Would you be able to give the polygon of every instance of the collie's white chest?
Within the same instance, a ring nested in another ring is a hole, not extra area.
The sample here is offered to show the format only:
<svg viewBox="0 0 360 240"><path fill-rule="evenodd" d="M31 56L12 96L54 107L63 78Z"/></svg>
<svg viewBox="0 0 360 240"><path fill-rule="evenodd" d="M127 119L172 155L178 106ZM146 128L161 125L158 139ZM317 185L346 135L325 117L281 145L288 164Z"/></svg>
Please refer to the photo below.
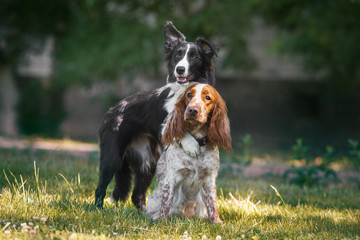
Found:
<svg viewBox="0 0 360 240"><path fill-rule="evenodd" d="M164 109L169 113L170 113L174 110L175 106L176 103L178 99L184 92L188 87L195 84L195 82L190 82L189 84L185 85L180 85L176 83L169 83L165 86L170 87L171 90L169 94L170 97L169 97L164 106Z"/></svg>

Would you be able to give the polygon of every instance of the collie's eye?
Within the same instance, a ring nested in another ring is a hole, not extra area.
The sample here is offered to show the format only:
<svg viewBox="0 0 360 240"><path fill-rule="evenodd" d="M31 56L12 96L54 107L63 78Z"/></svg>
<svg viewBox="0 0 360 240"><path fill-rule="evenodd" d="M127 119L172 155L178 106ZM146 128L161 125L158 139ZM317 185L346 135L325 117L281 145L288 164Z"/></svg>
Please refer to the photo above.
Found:
<svg viewBox="0 0 360 240"><path fill-rule="evenodd" d="M210 96L206 96L205 99L209 101L211 100Z"/></svg>
<svg viewBox="0 0 360 240"><path fill-rule="evenodd" d="M191 57L193 58L192 59L196 60L200 58L199 57L195 55Z"/></svg>
<svg viewBox="0 0 360 240"><path fill-rule="evenodd" d="M193 96L191 92L190 91L187 95L188 98L192 98L192 96Z"/></svg>
<svg viewBox="0 0 360 240"><path fill-rule="evenodd" d="M181 58L181 55L180 54L176 54L175 57L175 58L179 59L177 58Z"/></svg>

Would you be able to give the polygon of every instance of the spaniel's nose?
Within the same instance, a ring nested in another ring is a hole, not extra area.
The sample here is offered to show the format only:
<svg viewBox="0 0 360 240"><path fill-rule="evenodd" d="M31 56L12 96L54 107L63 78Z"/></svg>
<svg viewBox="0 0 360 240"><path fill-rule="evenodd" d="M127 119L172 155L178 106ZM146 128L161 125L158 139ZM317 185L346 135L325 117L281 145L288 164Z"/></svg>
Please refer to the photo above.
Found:
<svg viewBox="0 0 360 240"><path fill-rule="evenodd" d="M185 67L180 66L176 68L176 70L177 74L182 75L185 71Z"/></svg>
<svg viewBox="0 0 360 240"><path fill-rule="evenodd" d="M198 114L198 110L194 108L190 108L189 111L190 115L193 117L194 117Z"/></svg>

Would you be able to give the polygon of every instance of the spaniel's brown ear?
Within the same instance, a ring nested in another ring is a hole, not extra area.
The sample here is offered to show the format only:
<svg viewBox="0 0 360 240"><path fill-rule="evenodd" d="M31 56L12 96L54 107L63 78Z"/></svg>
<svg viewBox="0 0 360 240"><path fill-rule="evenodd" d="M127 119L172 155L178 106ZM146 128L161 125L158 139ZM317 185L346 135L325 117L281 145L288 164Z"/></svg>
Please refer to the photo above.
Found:
<svg viewBox="0 0 360 240"><path fill-rule="evenodd" d="M210 124L208 132L208 138L210 142L223 148L227 151L233 150L232 149L231 142L230 125L229 120L227 114L227 110L226 105L224 101L218 93L216 92L215 96L216 94L217 103L214 109L211 117Z"/></svg>
<svg viewBox="0 0 360 240"><path fill-rule="evenodd" d="M181 140L189 129L189 125L184 119L184 114L186 109L185 98L185 94L183 94L178 100L176 104L175 103L175 108L173 112L169 114L169 115L166 121L166 127L164 133L162 137L162 142L164 146L173 143L174 138Z"/></svg>

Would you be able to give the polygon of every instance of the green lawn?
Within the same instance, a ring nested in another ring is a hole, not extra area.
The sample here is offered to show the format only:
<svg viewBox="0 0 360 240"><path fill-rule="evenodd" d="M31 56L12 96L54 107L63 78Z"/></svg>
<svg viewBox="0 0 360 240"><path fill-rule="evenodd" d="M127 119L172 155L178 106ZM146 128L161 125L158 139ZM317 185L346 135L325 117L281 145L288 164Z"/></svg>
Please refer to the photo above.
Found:
<svg viewBox="0 0 360 240"><path fill-rule="evenodd" d="M0 150L0 238L24 239L28 238L41 239L104 239L109 238L122 239L214 239L219 236L223 239L360 239L360 196L359 185L331 185L327 187L317 187L307 188L289 184L279 178L249 179L223 174L217 179L219 215L224 224L219 225L196 219L192 220L175 217L169 221L151 222L144 213L136 210L130 201L116 206L106 203L104 210L98 210L93 206L94 194L98 178L98 162L96 153L86 160L59 153L40 151L34 153L28 150ZM112 182L108 189L109 194L114 186ZM155 187L154 182L149 192Z"/></svg>

